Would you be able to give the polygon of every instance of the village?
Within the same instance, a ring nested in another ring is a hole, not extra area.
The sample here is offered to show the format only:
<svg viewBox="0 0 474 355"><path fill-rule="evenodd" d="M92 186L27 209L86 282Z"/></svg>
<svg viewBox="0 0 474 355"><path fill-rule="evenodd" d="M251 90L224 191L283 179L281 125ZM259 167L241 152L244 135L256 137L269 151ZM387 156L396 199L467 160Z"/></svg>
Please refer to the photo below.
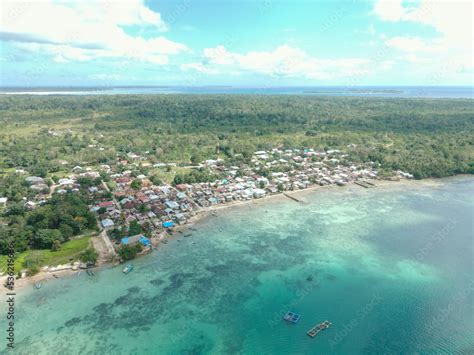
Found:
<svg viewBox="0 0 474 355"><path fill-rule="evenodd" d="M34 198L25 202L25 208L34 209L37 204L44 204L53 193L62 194L79 192L82 184L87 184L86 192L92 202L89 209L97 215L100 238L95 240L94 245L104 260L113 261L121 260L117 253L122 248L136 248L136 253L146 253L157 247L160 243L168 243L167 238L177 232L184 233L182 227L190 224L196 215L211 211L218 206L265 198L266 196L304 189L315 186L336 185L343 186L353 182L363 187L374 186L370 181L379 177L374 163L370 162L358 165L353 164L346 160L347 155L340 150L292 149L282 150L278 148L256 151L248 162L236 166L228 164L222 159L204 160L195 169L204 169L217 178L212 182L180 183L163 183L156 186L146 174L133 175L134 168L144 160L142 156L129 152L125 159L118 157L116 168L105 164L98 167L73 166L69 176L60 179L49 187L41 177L31 176L25 178L31 189L39 192ZM156 168L164 168L177 165L173 163L159 163L152 166ZM410 174L398 171L397 178L413 178Z"/></svg>

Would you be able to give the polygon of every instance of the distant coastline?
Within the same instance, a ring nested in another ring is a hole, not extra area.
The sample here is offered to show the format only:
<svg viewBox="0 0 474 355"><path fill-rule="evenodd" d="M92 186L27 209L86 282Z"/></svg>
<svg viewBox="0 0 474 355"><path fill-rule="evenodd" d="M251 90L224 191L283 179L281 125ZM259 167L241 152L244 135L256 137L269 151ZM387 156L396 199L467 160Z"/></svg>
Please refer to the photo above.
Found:
<svg viewBox="0 0 474 355"><path fill-rule="evenodd" d="M0 95L119 95L176 94L206 95L217 94L256 95L288 95L321 96L325 97L336 96L350 97L421 98L470 99L474 97L473 87L463 86L323 86L283 87L264 87L214 86L148 86L135 86L62 86L56 87L52 86L24 87L0 87Z"/></svg>

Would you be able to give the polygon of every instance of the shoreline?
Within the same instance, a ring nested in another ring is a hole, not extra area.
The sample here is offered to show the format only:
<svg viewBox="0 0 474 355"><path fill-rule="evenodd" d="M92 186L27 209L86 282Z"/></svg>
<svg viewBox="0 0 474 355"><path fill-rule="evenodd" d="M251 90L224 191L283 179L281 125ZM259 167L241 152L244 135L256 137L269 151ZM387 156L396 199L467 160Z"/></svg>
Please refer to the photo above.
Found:
<svg viewBox="0 0 474 355"><path fill-rule="evenodd" d="M336 190L347 191L351 189L360 190L358 189L366 190L353 183L342 186L338 186L333 184L322 186L316 185L303 189L268 195L259 199L253 199L241 201L235 201L219 205L202 208L196 212L196 214L190 218L186 224L176 226L172 235L166 238L175 238L179 236L176 232L188 230L198 223L210 217L219 210L228 210L232 208L250 205L262 205L269 201L274 201L280 199L283 201L290 198L284 195L290 196L303 197L309 193L311 194L326 191ZM374 180L375 186L369 189L389 189L407 187L439 187L445 184L446 180L464 178L472 175L462 174L439 179L429 178L420 180L406 179L402 179L394 181L390 180ZM20 279L15 279L15 292L20 292L28 286L32 286L36 283L40 282L44 284L52 280L70 277L80 272L86 272L81 269L78 270L66 269L53 272L43 270L32 276L28 276ZM117 267L111 262L103 262L96 265L93 269L98 271L106 267ZM137 258L146 255L153 253L153 251L137 255ZM2 276L0 280L4 283L6 276ZM158 243L165 237L161 236L158 240ZM304 204L304 200L299 201ZM294 203L300 203L295 200Z"/></svg>

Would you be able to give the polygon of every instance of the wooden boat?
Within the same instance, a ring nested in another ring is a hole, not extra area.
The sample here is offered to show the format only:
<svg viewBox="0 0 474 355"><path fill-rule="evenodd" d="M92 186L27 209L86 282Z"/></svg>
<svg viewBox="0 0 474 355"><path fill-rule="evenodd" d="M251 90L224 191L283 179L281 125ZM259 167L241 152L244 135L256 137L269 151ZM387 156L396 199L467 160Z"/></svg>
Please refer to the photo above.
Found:
<svg viewBox="0 0 474 355"><path fill-rule="evenodd" d="M185 234L184 237L191 237L192 235L192 233L188 233L190 234Z"/></svg>
<svg viewBox="0 0 474 355"><path fill-rule="evenodd" d="M40 289L42 286L42 284L40 283L35 283L34 286L35 289Z"/></svg>
<svg viewBox="0 0 474 355"><path fill-rule="evenodd" d="M131 272L132 270L133 272L134 266L132 264L128 264L123 270L123 273L127 274Z"/></svg>

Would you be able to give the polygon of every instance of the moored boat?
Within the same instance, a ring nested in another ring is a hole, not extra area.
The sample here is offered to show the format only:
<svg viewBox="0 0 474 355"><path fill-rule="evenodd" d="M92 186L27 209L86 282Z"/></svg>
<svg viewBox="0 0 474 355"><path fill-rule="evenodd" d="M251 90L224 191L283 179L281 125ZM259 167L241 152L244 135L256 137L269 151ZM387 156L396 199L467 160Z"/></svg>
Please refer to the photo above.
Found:
<svg viewBox="0 0 474 355"><path fill-rule="evenodd" d="M133 270L134 266L132 264L128 264L123 270L123 273L127 274L131 272Z"/></svg>

